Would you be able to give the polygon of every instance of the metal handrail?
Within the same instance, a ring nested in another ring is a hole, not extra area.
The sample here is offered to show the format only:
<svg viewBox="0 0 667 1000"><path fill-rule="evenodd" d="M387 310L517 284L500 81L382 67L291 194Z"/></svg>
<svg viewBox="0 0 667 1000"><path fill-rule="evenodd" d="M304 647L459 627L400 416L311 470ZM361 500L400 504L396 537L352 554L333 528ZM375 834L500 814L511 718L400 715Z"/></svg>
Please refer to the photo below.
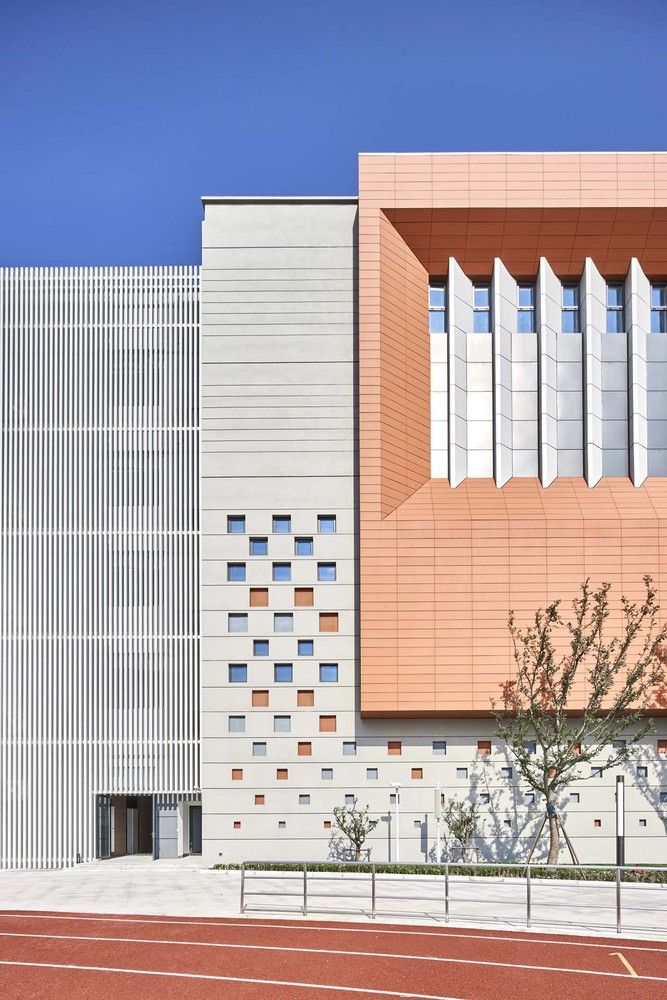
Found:
<svg viewBox="0 0 667 1000"><path fill-rule="evenodd" d="M622 896L623 872L652 872L667 871L667 866L658 866L591 864L552 865L536 862L481 863L477 862L412 863L408 865L397 863L374 863L349 861L340 864L338 873L351 876L349 881L360 881L366 876L370 878L370 900L371 918L375 919L377 910L377 879L385 875L400 874L403 881L416 881L425 878L419 872L406 874L401 870L407 867L414 869L426 869L425 875L444 879L444 921L449 924L451 903L450 882L452 869L472 869L473 876L475 869L510 869L525 872L526 906L525 926L530 929L532 921L534 879L541 877L533 873L551 869L579 871L592 870L610 872L610 883L615 886L616 933L622 932ZM282 863L268 860L244 861L241 866L240 913L246 913L248 895L265 896L275 895L300 897L303 916L308 914L308 888L310 883L335 875L337 871L312 871L309 878L308 866L318 866L321 862L305 861L283 862L293 867L277 868L271 866ZM272 878L298 879L302 883L296 891L248 890L246 880L249 874L253 879ZM369 898L361 894L346 894L344 898ZM603 880L584 882L593 887ZM325 893L314 893L310 896L324 897ZM412 896L414 900L433 898ZM402 898L389 896L385 899ZM391 869L400 869L395 874ZM379 874L378 867L384 869ZM433 869L439 870L435 875Z"/></svg>

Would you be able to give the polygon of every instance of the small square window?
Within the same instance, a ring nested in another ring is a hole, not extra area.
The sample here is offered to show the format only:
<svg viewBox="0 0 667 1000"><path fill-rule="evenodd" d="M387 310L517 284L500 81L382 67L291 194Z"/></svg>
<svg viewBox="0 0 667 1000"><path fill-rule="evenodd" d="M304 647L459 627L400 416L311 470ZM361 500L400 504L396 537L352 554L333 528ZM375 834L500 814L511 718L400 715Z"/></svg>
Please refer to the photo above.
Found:
<svg viewBox="0 0 667 1000"><path fill-rule="evenodd" d="M279 830L280 829L286 829L286 825L287 825L285 820L279 820L277 825Z"/></svg>
<svg viewBox="0 0 667 1000"><path fill-rule="evenodd" d="M432 743L432 750L434 756L445 756L447 749L447 745L445 740L433 740Z"/></svg>
<svg viewBox="0 0 667 1000"><path fill-rule="evenodd" d="M481 804L489 804L490 802L490 793L482 792L479 796L479 800Z"/></svg>
<svg viewBox="0 0 667 1000"><path fill-rule="evenodd" d="M319 615L319 631L322 633L337 633L339 630L339 617L337 612L321 612Z"/></svg>
<svg viewBox="0 0 667 1000"><path fill-rule="evenodd" d="M644 818L640 818L639 821L639 825L642 829L647 827L647 820Z"/></svg>
<svg viewBox="0 0 667 1000"><path fill-rule="evenodd" d="M502 776L507 779L511 779L513 776L513 768L510 766L502 767L500 772Z"/></svg>
<svg viewBox="0 0 667 1000"><path fill-rule="evenodd" d="M227 532L231 534L241 534L245 533L245 516L241 515L228 515L227 520Z"/></svg>
<svg viewBox="0 0 667 1000"><path fill-rule="evenodd" d="M253 641L253 656L269 656L269 640L265 639L257 639Z"/></svg>
<svg viewBox="0 0 667 1000"><path fill-rule="evenodd" d="M366 776L367 780L378 780L378 768L366 768Z"/></svg>
<svg viewBox="0 0 667 1000"><path fill-rule="evenodd" d="M290 663L276 663L274 666L274 682L279 683L291 683L293 679L293 665Z"/></svg>
<svg viewBox="0 0 667 1000"><path fill-rule="evenodd" d="M626 739L619 739L612 741L612 746L614 750L622 750L626 748L627 744Z"/></svg>
<svg viewBox="0 0 667 1000"><path fill-rule="evenodd" d="M319 718L319 732L335 732L337 728L337 720L335 715L321 715Z"/></svg>
<svg viewBox="0 0 667 1000"><path fill-rule="evenodd" d="M344 741L342 749L343 756L356 756L357 748L356 741Z"/></svg>
<svg viewBox="0 0 667 1000"><path fill-rule="evenodd" d="M537 750L537 745L535 740L527 740L523 742L523 749L525 753L531 754L535 754Z"/></svg>
<svg viewBox="0 0 667 1000"><path fill-rule="evenodd" d="M422 821L418 819L413 821L413 825L415 829L421 830L422 826Z"/></svg>
<svg viewBox="0 0 667 1000"><path fill-rule="evenodd" d="M321 780L329 781L333 780L333 768L321 768Z"/></svg>
<svg viewBox="0 0 667 1000"><path fill-rule="evenodd" d="M317 523L318 529L318 533L336 533L336 515L318 515Z"/></svg>
<svg viewBox="0 0 667 1000"><path fill-rule="evenodd" d="M391 805L395 805L397 801L397 797L396 792L392 792L394 793L390 793L389 800Z"/></svg>
<svg viewBox="0 0 667 1000"><path fill-rule="evenodd" d="M506 827L510 827L512 826L512 822L511 819L504 819L504 821L503 822Z"/></svg>
<svg viewBox="0 0 667 1000"><path fill-rule="evenodd" d="M535 793L532 791L530 791L525 793L524 797L526 804L535 804Z"/></svg>
<svg viewBox="0 0 667 1000"><path fill-rule="evenodd" d="M282 563L274 562L272 566L272 580L275 582L287 582L291 581L291 564L288 562Z"/></svg>
<svg viewBox="0 0 667 1000"><path fill-rule="evenodd" d="M268 707L269 703L269 693L268 689L252 690L251 702L253 707Z"/></svg>
<svg viewBox="0 0 667 1000"><path fill-rule="evenodd" d="M338 664L334 663L321 663L319 666L319 679L321 683L338 682Z"/></svg>
<svg viewBox="0 0 667 1000"><path fill-rule="evenodd" d="M603 773L602 767L595 766L591 768L591 778L601 778Z"/></svg>
<svg viewBox="0 0 667 1000"><path fill-rule="evenodd" d="M310 794L299 794L298 801L299 805L306 805L304 806L310 805Z"/></svg>
<svg viewBox="0 0 667 1000"><path fill-rule="evenodd" d="M659 800L661 804L667 804L667 791L660 791L659 796Z"/></svg>
<svg viewBox="0 0 667 1000"><path fill-rule="evenodd" d="M657 740L657 753L660 755L667 755L667 739L659 738Z"/></svg>
<svg viewBox="0 0 667 1000"><path fill-rule="evenodd" d="M492 748L491 744L491 740L478 740L477 746L477 750L478 754L483 756L491 754Z"/></svg>
<svg viewBox="0 0 667 1000"><path fill-rule="evenodd" d="M593 820L594 824L594 828L601 828L602 824L601 819L597 818Z"/></svg>
<svg viewBox="0 0 667 1000"><path fill-rule="evenodd" d="M535 285L518 285L517 308L517 333L534 333L536 328L535 321Z"/></svg>
<svg viewBox="0 0 667 1000"><path fill-rule="evenodd" d="M229 633L247 633L248 629L248 617L247 613L228 613L228 629Z"/></svg>
<svg viewBox="0 0 667 1000"><path fill-rule="evenodd" d="M314 641L311 639L299 639L297 646L298 656L314 656Z"/></svg>
<svg viewBox="0 0 667 1000"><path fill-rule="evenodd" d="M274 534L287 534L291 533L291 517L288 515L274 515L272 521L272 530Z"/></svg>
<svg viewBox="0 0 667 1000"><path fill-rule="evenodd" d="M231 773L231 777L233 781L238 781L243 780L243 768L233 768Z"/></svg>
<svg viewBox="0 0 667 1000"><path fill-rule="evenodd" d="M279 633L289 633L293 632L293 613L277 612L274 615L274 632Z"/></svg>
<svg viewBox="0 0 667 1000"><path fill-rule="evenodd" d="M255 794L254 799L254 804L257 805L265 805L265 795L263 794Z"/></svg>
<svg viewBox="0 0 667 1000"><path fill-rule="evenodd" d="M227 563L227 582L246 582L246 563Z"/></svg>
<svg viewBox="0 0 667 1000"><path fill-rule="evenodd" d="M625 331L624 308L624 286L621 284L609 284L607 287L607 318L606 329L608 333L617 333Z"/></svg>
<svg viewBox="0 0 667 1000"><path fill-rule="evenodd" d="M299 690L297 693L297 707L314 707L314 690Z"/></svg>
<svg viewBox="0 0 667 1000"><path fill-rule="evenodd" d="M457 779L467 779L468 775L468 771L467 767L456 767L456 775Z"/></svg>
<svg viewBox="0 0 667 1000"><path fill-rule="evenodd" d="M296 556L313 556L313 541L312 537L296 537L295 542L294 551Z"/></svg>
<svg viewBox="0 0 667 1000"><path fill-rule="evenodd" d="M245 716L241 715L230 715L228 718L228 732L240 733L245 732Z"/></svg>
<svg viewBox="0 0 667 1000"><path fill-rule="evenodd" d="M267 754L267 746L266 742L253 742L252 747L252 757L265 757Z"/></svg>
<svg viewBox="0 0 667 1000"><path fill-rule="evenodd" d="M638 778L648 778L648 767L640 765L636 769L636 774Z"/></svg>
<svg viewBox="0 0 667 1000"><path fill-rule="evenodd" d="M295 607L312 607L314 603L314 593L313 588L307 587L296 587L294 590L294 603Z"/></svg>
<svg viewBox="0 0 667 1000"><path fill-rule="evenodd" d="M276 773L276 780L288 780L288 768L277 768Z"/></svg>
<svg viewBox="0 0 667 1000"><path fill-rule="evenodd" d="M389 740L387 743L387 755L402 755L402 746L401 741L397 740Z"/></svg>
<svg viewBox="0 0 667 1000"><path fill-rule="evenodd" d="M473 332L478 333L490 333L492 325L491 310L491 294L489 285L474 286L473 297Z"/></svg>
<svg viewBox="0 0 667 1000"><path fill-rule="evenodd" d="M576 792L569 792L569 799L571 803L576 804L580 803L580 793Z"/></svg>
<svg viewBox="0 0 667 1000"><path fill-rule="evenodd" d="M234 820L233 823L233 828L236 829L241 829L241 821L239 820Z"/></svg>
<svg viewBox="0 0 667 1000"><path fill-rule="evenodd" d="M268 555L268 539L265 537L252 537L249 541L249 553L253 556L264 556Z"/></svg>
<svg viewBox="0 0 667 1000"><path fill-rule="evenodd" d="M317 578L319 582L334 582L336 579L336 563L325 563L318 563L317 570Z"/></svg>
<svg viewBox="0 0 667 1000"><path fill-rule="evenodd" d="M348 793L344 797L344 804L349 807L354 807L355 803L355 795Z"/></svg>
<svg viewBox="0 0 667 1000"><path fill-rule="evenodd" d="M332 828L332 824L331 820L324 820L323 823L323 828L326 829L330 829Z"/></svg>
<svg viewBox="0 0 667 1000"><path fill-rule="evenodd" d="M420 767L413 767L411 770L411 779L418 780L423 778L423 769Z"/></svg>
<svg viewBox="0 0 667 1000"><path fill-rule="evenodd" d="M667 333L667 284L651 286L651 333Z"/></svg>
<svg viewBox="0 0 667 1000"><path fill-rule="evenodd" d="M312 743L308 741L301 741L298 743L297 750L298 756L312 756Z"/></svg>
<svg viewBox="0 0 667 1000"><path fill-rule="evenodd" d="M274 724L273 728L275 733L287 733L291 732L291 717L288 715L276 715L274 718Z"/></svg>
<svg viewBox="0 0 667 1000"><path fill-rule="evenodd" d="M579 290L577 285L563 285L562 290L562 333L580 333L579 303Z"/></svg>
<svg viewBox="0 0 667 1000"><path fill-rule="evenodd" d="M249 607L268 607L269 601L269 593L268 588L262 587L249 588Z"/></svg>
<svg viewBox="0 0 667 1000"><path fill-rule="evenodd" d="M229 683L247 683L247 664L230 664L228 669L229 671Z"/></svg>

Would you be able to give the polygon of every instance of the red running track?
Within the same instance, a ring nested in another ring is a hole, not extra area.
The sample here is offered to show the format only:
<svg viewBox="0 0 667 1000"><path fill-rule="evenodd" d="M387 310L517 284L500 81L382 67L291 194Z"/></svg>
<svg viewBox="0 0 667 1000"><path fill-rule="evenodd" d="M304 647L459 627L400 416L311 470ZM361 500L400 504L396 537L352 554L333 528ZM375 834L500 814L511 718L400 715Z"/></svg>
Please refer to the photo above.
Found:
<svg viewBox="0 0 667 1000"><path fill-rule="evenodd" d="M607 1000L663 1000L667 995L667 943L454 929L342 923L82 915L4 911L0 915L0 996L22 1000L100 1000L142 1000L153 995L160 1000L285 1000L401 998L425 1000L492 998L565 998L572 1000L602 996Z"/></svg>

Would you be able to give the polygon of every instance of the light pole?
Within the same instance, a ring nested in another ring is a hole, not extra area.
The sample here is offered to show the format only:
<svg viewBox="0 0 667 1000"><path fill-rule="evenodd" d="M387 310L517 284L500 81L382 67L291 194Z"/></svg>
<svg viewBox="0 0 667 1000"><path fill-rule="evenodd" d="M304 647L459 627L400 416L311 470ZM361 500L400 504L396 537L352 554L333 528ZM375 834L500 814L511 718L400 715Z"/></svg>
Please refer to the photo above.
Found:
<svg viewBox="0 0 667 1000"><path fill-rule="evenodd" d="M399 829L400 807L400 793L401 783L391 783L394 790L395 814L395 863L400 863L400 842Z"/></svg>
<svg viewBox="0 0 667 1000"><path fill-rule="evenodd" d="M624 777L617 774L616 781L616 864L619 867L624 866L625 857L624 854L624 817L625 807L624 784Z"/></svg>
<svg viewBox="0 0 667 1000"><path fill-rule="evenodd" d="M440 782L437 782L434 799L434 810L436 821L436 864L441 864L441 827L442 805L442 798Z"/></svg>

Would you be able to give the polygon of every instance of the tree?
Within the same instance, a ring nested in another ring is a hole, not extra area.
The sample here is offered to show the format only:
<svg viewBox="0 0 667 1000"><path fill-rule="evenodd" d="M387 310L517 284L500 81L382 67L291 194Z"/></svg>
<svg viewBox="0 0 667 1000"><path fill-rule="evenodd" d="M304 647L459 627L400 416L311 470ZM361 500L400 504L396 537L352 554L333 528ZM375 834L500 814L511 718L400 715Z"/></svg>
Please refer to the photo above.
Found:
<svg viewBox="0 0 667 1000"><path fill-rule="evenodd" d="M370 818L368 804L362 809L357 808L357 800L355 796L352 806L343 805L334 808L334 817L337 827L350 842L350 850L354 852L354 861L360 861L362 848L367 838L378 824L379 820Z"/></svg>
<svg viewBox="0 0 667 1000"><path fill-rule="evenodd" d="M624 762L653 725L645 711L659 702L664 693L667 627L658 628L658 604L650 576L644 576L645 596L638 604L621 597L622 625L619 635L608 638L605 630L610 613L609 584L605 583L595 590L587 579L573 602L573 617L566 621L559 615L560 600L538 610L531 625L521 630L512 611L508 622L517 676L503 684L500 702L491 701L499 732L515 762L518 772L530 787L544 797L549 825L549 864L557 864L560 846L557 800L561 788L585 777L578 771L581 765L592 761L602 771ZM611 750L604 762L598 756L606 746Z"/></svg>
<svg viewBox="0 0 667 1000"><path fill-rule="evenodd" d="M461 861L466 863L468 852L472 845L479 816L477 805L473 802L462 802L452 799L448 803L443 813L443 820L453 839L458 842L461 853Z"/></svg>

